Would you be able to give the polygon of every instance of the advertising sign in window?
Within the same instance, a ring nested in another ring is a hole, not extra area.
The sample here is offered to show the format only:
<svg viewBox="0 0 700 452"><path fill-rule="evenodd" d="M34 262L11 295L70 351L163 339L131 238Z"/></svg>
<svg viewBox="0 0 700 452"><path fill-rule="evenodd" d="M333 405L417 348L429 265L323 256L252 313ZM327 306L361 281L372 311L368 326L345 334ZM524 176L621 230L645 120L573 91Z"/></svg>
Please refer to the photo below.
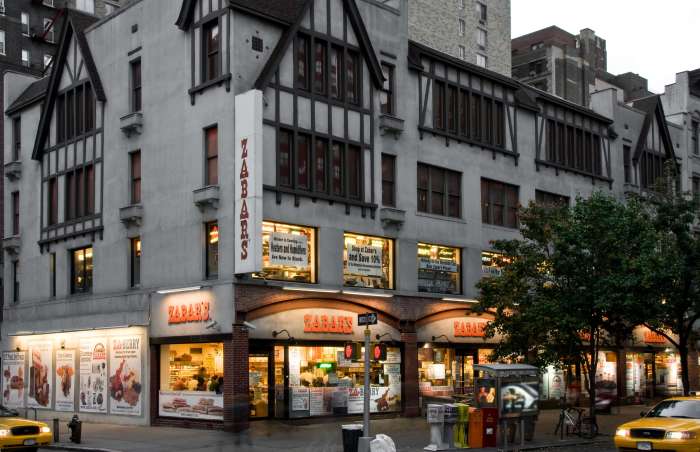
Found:
<svg viewBox="0 0 700 452"><path fill-rule="evenodd" d="M109 378L110 412L113 414L140 415L142 403L142 383L141 348L142 336L129 336L127 337L112 338L110 342L110 370L111 374Z"/></svg>
<svg viewBox="0 0 700 452"><path fill-rule="evenodd" d="M348 286L387 289L393 289L393 241L389 239L346 233L344 237L344 284Z"/></svg>
<svg viewBox="0 0 700 452"><path fill-rule="evenodd" d="M267 279L309 283L316 283L315 266L315 228L276 223L265 221L262 228L262 262L263 270L253 276Z"/></svg>
<svg viewBox="0 0 700 452"><path fill-rule="evenodd" d="M24 407L24 398L26 385L27 385L25 372L26 352L22 351L18 352L3 352L2 357L2 389L3 391L2 404L9 408L17 408Z"/></svg>
<svg viewBox="0 0 700 452"><path fill-rule="evenodd" d="M31 360L29 370L28 395L27 406L37 408L51 408L52 404L52 391L51 384L53 384L53 348L51 342L35 342L30 344L30 352Z"/></svg>
<svg viewBox="0 0 700 452"><path fill-rule="evenodd" d="M75 350L56 350L56 363L55 382L56 392L55 407L56 411L65 411L70 412L74 411L75 387L75 361L76 355Z"/></svg>
<svg viewBox="0 0 700 452"><path fill-rule="evenodd" d="M461 277L460 268L460 252L459 248L449 247L419 243L417 248L418 254L418 291L423 292L457 294L460 293L460 281Z"/></svg>
<svg viewBox="0 0 700 452"><path fill-rule="evenodd" d="M107 389L108 385L107 374L107 342L106 338L82 338L79 344L79 364L80 381L79 408L81 412L87 412L106 413L107 409Z"/></svg>

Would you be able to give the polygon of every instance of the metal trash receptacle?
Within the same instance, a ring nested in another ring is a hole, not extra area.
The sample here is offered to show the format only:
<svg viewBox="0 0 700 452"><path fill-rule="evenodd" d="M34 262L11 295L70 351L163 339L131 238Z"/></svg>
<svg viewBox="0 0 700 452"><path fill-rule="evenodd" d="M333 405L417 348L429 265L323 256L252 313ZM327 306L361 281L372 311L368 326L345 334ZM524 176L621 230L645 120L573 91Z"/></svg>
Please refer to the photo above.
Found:
<svg viewBox="0 0 700 452"><path fill-rule="evenodd" d="M363 426L360 424L346 424L342 426L342 430L343 452L357 452L358 450L359 439L363 433Z"/></svg>

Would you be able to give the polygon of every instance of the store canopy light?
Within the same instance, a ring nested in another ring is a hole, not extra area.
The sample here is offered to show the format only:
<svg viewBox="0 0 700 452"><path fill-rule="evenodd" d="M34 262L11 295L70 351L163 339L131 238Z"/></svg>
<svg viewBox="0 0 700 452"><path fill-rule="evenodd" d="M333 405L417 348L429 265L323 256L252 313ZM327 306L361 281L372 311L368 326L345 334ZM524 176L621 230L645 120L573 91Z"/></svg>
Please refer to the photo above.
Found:
<svg viewBox="0 0 700 452"><path fill-rule="evenodd" d="M315 292L320 293L338 293L341 292L337 289L328 289L311 287L291 286L284 286L282 290L293 291Z"/></svg>
<svg viewBox="0 0 700 452"><path fill-rule="evenodd" d="M168 289L162 289L157 291L158 294L169 294L183 292L194 291L199 290L203 287L201 286L189 286L191 287L187 287Z"/></svg>
<svg viewBox="0 0 700 452"><path fill-rule="evenodd" d="M442 301L460 302L467 303L478 303L478 300L471 299L465 298L448 297L444 297L443 296Z"/></svg>
<svg viewBox="0 0 700 452"><path fill-rule="evenodd" d="M393 294L388 293L374 292L370 292L350 290L343 290L342 293L348 295L368 296L373 297L389 298L393 297Z"/></svg>

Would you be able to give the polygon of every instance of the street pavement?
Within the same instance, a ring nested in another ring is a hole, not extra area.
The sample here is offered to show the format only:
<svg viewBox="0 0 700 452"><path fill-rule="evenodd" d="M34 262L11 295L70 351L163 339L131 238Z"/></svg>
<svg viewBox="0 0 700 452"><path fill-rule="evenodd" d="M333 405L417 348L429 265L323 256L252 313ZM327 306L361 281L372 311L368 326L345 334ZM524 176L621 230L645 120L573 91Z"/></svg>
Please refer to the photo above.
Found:
<svg viewBox="0 0 700 452"><path fill-rule="evenodd" d="M239 435L218 431L210 431L165 427L139 427L105 424L83 423L83 444L73 446L68 440L68 431L62 431L60 443L51 448L80 447L82 451L157 452L260 452L285 451L292 452L342 452L341 425L360 421L331 419L306 425L277 421L259 421L251 423L250 433ZM601 434L594 444L586 443L575 436L562 442L553 434L559 414L559 410L542 410L536 427L535 442L525 444L529 451L533 447L554 452L595 451L610 452L614 451L612 436L617 425L636 417L645 406L627 406L613 409L613 414L597 416ZM418 452L429 444L429 430L424 418L397 418L372 420L372 433L386 433L396 442L398 452Z"/></svg>

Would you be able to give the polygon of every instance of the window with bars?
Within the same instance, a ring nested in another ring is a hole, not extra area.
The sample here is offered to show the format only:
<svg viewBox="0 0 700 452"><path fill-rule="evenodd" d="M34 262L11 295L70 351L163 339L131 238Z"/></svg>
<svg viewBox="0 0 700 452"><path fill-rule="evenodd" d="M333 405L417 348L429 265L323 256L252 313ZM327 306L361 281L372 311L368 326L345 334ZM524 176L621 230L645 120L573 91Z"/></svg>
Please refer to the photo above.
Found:
<svg viewBox="0 0 700 452"><path fill-rule="evenodd" d="M221 43L218 17L203 25L202 30L203 34L202 45L202 82L206 82L217 79L221 74Z"/></svg>
<svg viewBox="0 0 700 452"><path fill-rule="evenodd" d="M482 178L481 185L482 223L513 228L518 228L519 190L517 186Z"/></svg>
<svg viewBox="0 0 700 452"><path fill-rule="evenodd" d="M95 130L95 99L91 84L88 82L65 91L57 96L55 109L56 113L56 144L60 144Z"/></svg>
<svg viewBox="0 0 700 452"><path fill-rule="evenodd" d="M391 207L396 207L396 158L394 155L386 154L382 154L382 204Z"/></svg>
<svg viewBox="0 0 700 452"><path fill-rule="evenodd" d="M205 170L205 186L218 185L218 126L212 126L204 130L205 138L205 157L206 161Z"/></svg>
<svg viewBox="0 0 700 452"><path fill-rule="evenodd" d="M586 130L548 118L547 122L546 161L564 167L599 176L602 176L602 162L601 139L600 135Z"/></svg>
<svg viewBox="0 0 700 452"><path fill-rule="evenodd" d="M461 173L422 163L418 163L417 168L417 211L443 216L459 218L461 215Z"/></svg>

